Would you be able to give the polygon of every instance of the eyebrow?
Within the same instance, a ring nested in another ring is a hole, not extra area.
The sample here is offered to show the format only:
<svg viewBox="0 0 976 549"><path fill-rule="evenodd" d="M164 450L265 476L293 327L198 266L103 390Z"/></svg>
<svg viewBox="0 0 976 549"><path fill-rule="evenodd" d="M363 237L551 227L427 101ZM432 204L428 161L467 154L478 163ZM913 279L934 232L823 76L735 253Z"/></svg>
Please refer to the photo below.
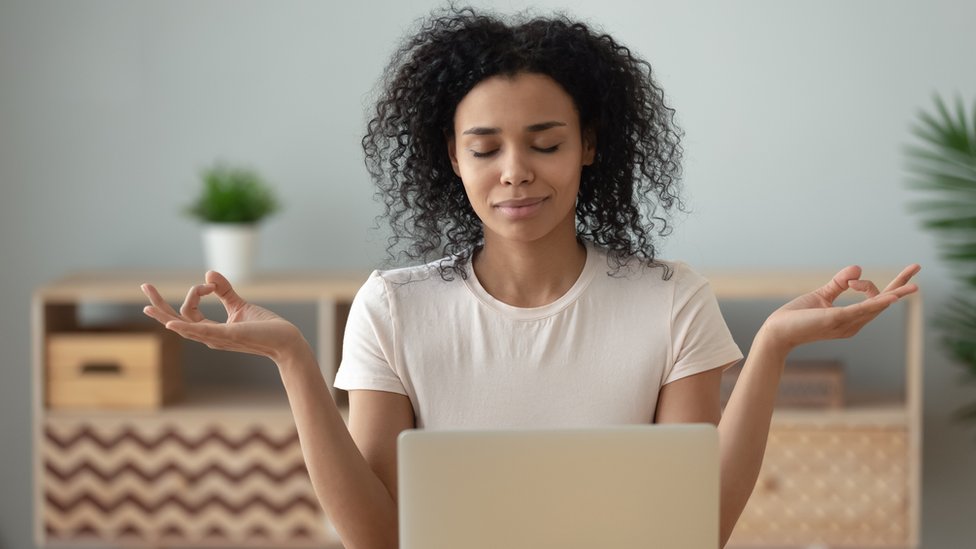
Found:
<svg viewBox="0 0 976 549"><path fill-rule="evenodd" d="M557 121L549 121L530 125L525 128L527 132L539 132L550 129L554 127L566 126L566 123ZM501 129L496 127L472 127L462 133L462 135L492 135L501 133Z"/></svg>

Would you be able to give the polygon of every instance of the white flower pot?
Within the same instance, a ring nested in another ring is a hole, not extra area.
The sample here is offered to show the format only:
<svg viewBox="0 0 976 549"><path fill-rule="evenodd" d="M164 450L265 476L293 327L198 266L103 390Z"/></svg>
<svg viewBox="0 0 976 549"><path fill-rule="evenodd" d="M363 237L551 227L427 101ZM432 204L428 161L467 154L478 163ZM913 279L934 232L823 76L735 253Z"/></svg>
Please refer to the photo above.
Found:
<svg viewBox="0 0 976 549"><path fill-rule="evenodd" d="M246 282L253 276L257 237L257 224L239 223L210 223L203 226L203 240L207 269L217 271L229 280L232 284Z"/></svg>

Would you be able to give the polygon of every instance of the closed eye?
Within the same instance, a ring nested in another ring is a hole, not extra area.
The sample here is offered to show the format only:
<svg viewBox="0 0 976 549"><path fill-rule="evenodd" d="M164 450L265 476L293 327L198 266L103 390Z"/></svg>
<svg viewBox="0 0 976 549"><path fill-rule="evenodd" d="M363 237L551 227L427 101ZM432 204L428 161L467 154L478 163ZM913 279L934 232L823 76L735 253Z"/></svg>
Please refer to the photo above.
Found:
<svg viewBox="0 0 976 549"><path fill-rule="evenodd" d="M495 150L484 152L471 151L472 155L476 158L482 158L489 157L495 154L499 150L495 148ZM559 145L555 145L555 146L544 148L533 147L533 149L539 152L547 154L554 153L559 149Z"/></svg>

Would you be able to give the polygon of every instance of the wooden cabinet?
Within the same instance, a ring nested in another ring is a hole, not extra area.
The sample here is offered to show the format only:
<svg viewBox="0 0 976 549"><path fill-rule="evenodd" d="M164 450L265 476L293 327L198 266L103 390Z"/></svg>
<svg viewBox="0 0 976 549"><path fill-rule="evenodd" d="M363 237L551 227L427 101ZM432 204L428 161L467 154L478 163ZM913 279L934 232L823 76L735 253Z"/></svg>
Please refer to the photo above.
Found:
<svg viewBox="0 0 976 549"><path fill-rule="evenodd" d="M191 285L199 283L200 272L130 271L102 271L75 274L38 288L33 297L33 421L35 517L35 541L41 547L113 546L122 547L341 547L313 492L284 390L279 387L217 391L185 384L181 398L158 409L90 409L50 406L48 367L76 370L78 365L48 355L50 340L71 341L89 328L80 320L79 309L85 303L131 306L148 329L159 324L140 313L148 301L138 286L151 281L169 303L178 309ZM265 275L235 288L252 303L312 303L317 309L316 335L318 359L330 388L335 373L345 316L352 298L369 273L346 274L305 272ZM346 415L344 392L333 390L342 414ZM55 403L84 404L86 399L60 399ZM127 351L122 355L137 363L142 354ZM91 379L66 388L90 387Z"/></svg>
<svg viewBox="0 0 976 549"><path fill-rule="evenodd" d="M78 309L85 302L117 304L139 311L148 302L138 285L152 281L167 301L178 308L190 286L199 282L200 272L132 271L113 270L78 273L38 288L33 297L32 310L35 537L39 547L76 547L86 544L128 547L340 547L337 536L320 509L305 468L284 389L213 391L187 385L182 400L156 410L74 410L49 408L46 403L47 342L52 334L81 331ZM918 547L920 513L922 312L920 295L914 294L895 307L904 307L905 330L891 339L904 347L906 380L903 392L879 398L850 393L843 408L818 410L776 410L764 463L755 489L728 547ZM317 357L331 389L336 369L347 306L369 273L302 272L267 274L236 289L254 303L314 303L316 310ZM790 299L823 284L833 273L705 272L720 300ZM345 392L332 389L341 412L347 414Z"/></svg>
<svg viewBox="0 0 976 549"><path fill-rule="evenodd" d="M917 292L892 308L902 308L904 322L900 332L890 334L886 344L903 349L904 387L881 394L859 390L849 391L841 408L775 410L761 472L751 497L726 547L735 548L795 548L818 547L843 548L916 548L919 544L922 401L922 353L923 325L921 296ZM706 272L716 293L722 302L748 300L788 300L823 285L834 274L826 271L820 273L802 272L758 273ZM885 283L897 274L865 270L878 284ZM855 303L843 296L836 305ZM845 365L852 370L859 369L857 363Z"/></svg>

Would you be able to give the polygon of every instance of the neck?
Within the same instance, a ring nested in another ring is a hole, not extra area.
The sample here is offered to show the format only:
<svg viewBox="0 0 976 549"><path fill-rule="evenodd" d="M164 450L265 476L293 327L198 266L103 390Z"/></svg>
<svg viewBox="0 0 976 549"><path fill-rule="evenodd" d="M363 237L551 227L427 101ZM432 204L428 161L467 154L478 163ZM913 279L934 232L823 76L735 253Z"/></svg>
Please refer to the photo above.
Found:
<svg viewBox="0 0 976 549"><path fill-rule="evenodd" d="M481 285L490 295L503 302L516 307L538 307L554 302L567 292L581 275L586 259L586 249L577 241L574 226L572 232L563 231L559 234L551 234L542 239L529 242L506 240L486 231L484 246L476 252L472 260L472 266Z"/></svg>

